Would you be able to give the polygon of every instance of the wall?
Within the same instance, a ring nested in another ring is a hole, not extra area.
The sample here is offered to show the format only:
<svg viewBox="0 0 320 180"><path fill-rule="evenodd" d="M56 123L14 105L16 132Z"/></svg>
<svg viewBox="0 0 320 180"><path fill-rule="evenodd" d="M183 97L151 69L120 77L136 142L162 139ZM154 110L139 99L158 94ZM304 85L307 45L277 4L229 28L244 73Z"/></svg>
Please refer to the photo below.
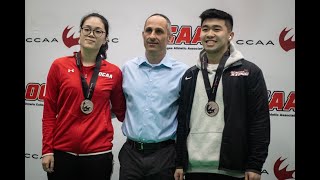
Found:
<svg viewBox="0 0 320 180"><path fill-rule="evenodd" d="M67 55L79 50L79 45L71 40L79 37L79 25L81 17L91 12L97 12L103 14L110 21L110 27L108 60L120 66L126 61L133 57L143 55L144 50L141 32L146 18L156 12L163 13L171 19L173 25L178 28L174 33L176 40L173 44L168 46L168 53L189 65L194 65L202 46L197 40L198 37L195 32L200 23L199 15L207 8L216 8L224 10L232 14L234 19L234 29L235 35L233 41L247 59L257 64L263 70L269 92L269 104L271 116L271 142L268 157L262 171L262 179L266 180L283 179L290 179L294 177L295 167L295 26L295 5L293 0L241 0L237 1L229 0L200 0L196 1L170 0L155 1L147 0L125 1L126 0L108 1L97 0L93 1L84 0L70 1L27 0L25 10L25 57L26 62L25 89L25 180L46 180L46 175L41 166L41 127L43 104L43 91L45 86L47 73L52 62L56 58ZM113 152L115 159L114 171L112 180L118 179L119 164L117 157L119 150L125 139L120 129L121 123L113 118L113 123L115 131Z"/></svg>

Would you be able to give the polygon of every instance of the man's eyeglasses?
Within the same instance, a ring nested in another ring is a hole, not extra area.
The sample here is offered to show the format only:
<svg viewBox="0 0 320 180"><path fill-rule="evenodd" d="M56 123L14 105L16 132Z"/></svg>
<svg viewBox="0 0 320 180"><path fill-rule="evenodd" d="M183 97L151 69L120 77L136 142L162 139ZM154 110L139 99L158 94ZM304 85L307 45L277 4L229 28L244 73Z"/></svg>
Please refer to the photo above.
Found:
<svg viewBox="0 0 320 180"><path fill-rule="evenodd" d="M94 36L97 37L101 37L103 33L106 33L104 31L96 29L94 30L90 29L92 28L87 27L83 27L81 28L83 35L87 36L93 31Z"/></svg>

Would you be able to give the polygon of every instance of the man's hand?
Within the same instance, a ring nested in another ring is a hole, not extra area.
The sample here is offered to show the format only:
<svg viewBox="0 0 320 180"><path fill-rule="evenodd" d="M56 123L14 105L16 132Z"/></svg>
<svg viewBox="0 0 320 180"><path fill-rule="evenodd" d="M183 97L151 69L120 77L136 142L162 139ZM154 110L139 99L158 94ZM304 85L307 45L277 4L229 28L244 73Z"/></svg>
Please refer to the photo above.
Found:
<svg viewBox="0 0 320 180"><path fill-rule="evenodd" d="M253 172L245 172L245 180L261 180L261 175Z"/></svg>
<svg viewBox="0 0 320 180"><path fill-rule="evenodd" d="M183 180L184 178L183 179L184 176L182 167L181 169L179 168L178 170L178 167L175 171L174 176L175 180Z"/></svg>

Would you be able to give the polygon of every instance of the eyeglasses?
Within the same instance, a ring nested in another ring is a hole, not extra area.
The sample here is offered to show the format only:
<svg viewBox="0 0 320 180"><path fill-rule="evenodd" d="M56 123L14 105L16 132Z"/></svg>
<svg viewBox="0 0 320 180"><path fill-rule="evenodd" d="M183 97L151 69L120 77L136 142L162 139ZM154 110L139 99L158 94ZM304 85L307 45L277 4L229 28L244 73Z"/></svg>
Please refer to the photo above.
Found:
<svg viewBox="0 0 320 180"><path fill-rule="evenodd" d="M82 27L81 29L84 35L87 36L93 31L94 36L97 37L101 37L103 33L106 33L104 31L96 29L94 30L90 29L92 28L86 27Z"/></svg>

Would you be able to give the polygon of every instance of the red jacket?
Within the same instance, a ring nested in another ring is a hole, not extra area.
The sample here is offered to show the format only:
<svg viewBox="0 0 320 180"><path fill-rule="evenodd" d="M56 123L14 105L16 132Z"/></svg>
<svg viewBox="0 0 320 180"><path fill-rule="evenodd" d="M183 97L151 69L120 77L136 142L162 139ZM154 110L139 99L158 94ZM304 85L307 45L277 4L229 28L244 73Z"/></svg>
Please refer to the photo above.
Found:
<svg viewBox="0 0 320 180"><path fill-rule="evenodd" d="M106 61L102 60L100 69L93 95L91 100L94 105L93 111L87 115L80 110L80 105L84 98L81 82L80 71L77 66L74 56L67 56L55 60L52 64L48 73L44 101L44 106L42 124L43 139L42 154L52 153L53 149L81 154L93 153L111 150L113 145L112 143L114 132L111 120L111 111L115 114L118 120L122 122L124 119L126 106L122 88L122 75L121 71L117 66ZM87 78L87 84L89 84L95 65L88 67L82 67L82 72Z"/></svg>

